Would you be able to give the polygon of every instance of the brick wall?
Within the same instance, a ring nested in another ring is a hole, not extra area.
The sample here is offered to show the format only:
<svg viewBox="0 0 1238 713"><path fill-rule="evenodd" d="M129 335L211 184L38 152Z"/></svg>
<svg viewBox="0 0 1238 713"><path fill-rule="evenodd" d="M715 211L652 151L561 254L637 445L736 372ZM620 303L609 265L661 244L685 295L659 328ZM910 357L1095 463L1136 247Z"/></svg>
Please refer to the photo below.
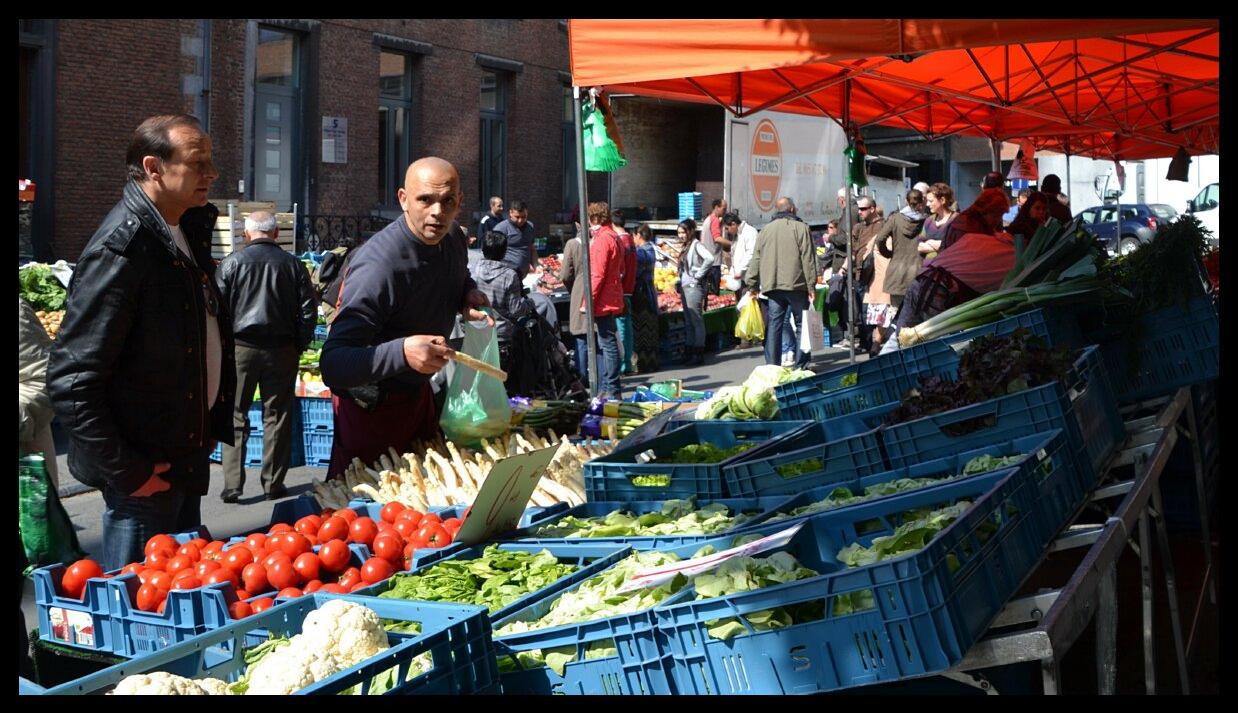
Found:
<svg viewBox="0 0 1238 713"><path fill-rule="evenodd" d="M462 213L465 220L478 206L479 103L482 69L473 58L478 52L524 63L524 71L510 75L507 122L507 200L521 199L530 204L530 219L545 229L560 209L562 189L562 85L557 74L568 69L567 38L557 20L319 20L319 53L310 71L317 74L318 101L304 130L314 150L304 160L318 177L311 197L315 213L367 214L383 200L378 194L378 49L373 43L374 32L430 43L432 55L414 58L413 158L436 154L457 166L466 198ZM123 154L132 130L146 117L164 111L193 111L193 97L183 94L182 77L195 74L195 58L182 51L182 38L202 37L199 19L172 20L61 20L57 45L56 206L54 248L56 257L75 261L100 220L119 197L124 174ZM250 160L244 148L246 75L245 54L247 19L213 20L210 74L210 130L219 179L212 188L212 199L245 199L236 189ZM321 164L321 116L348 117L348 164Z"/></svg>

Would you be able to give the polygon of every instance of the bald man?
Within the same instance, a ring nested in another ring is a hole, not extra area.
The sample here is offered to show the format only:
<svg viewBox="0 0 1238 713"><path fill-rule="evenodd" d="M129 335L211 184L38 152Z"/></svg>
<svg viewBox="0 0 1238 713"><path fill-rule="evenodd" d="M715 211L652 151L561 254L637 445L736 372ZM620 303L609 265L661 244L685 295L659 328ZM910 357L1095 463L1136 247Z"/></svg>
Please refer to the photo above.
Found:
<svg viewBox="0 0 1238 713"><path fill-rule="evenodd" d="M403 216L359 246L343 277L339 309L322 352L321 367L324 382L332 390L335 424L329 478L340 476L354 457L371 464L390 447L405 453L415 441L438 436L438 417L429 378L443 368L454 353L447 342L459 313L469 320L490 320L479 308L490 304L468 273L468 241L453 223L464 198L456 168L443 159L431 157L415 161L406 172L405 185L397 193Z"/></svg>
<svg viewBox="0 0 1238 713"><path fill-rule="evenodd" d="M263 401L263 443L261 484L268 500L284 497L288 491L284 485L293 447L293 420L301 417L293 411L299 356L311 342L317 319L317 302L308 272L300 260L277 243L279 231L274 214L256 210L245 219L243 247L224 258L216 272L216 282L234 320L237 386L233 415L234 446L223 446L224 487L220 495L225 504L236 502L244 492L247 438L255 424L249 423L249 411L257 388Z"/></svg>

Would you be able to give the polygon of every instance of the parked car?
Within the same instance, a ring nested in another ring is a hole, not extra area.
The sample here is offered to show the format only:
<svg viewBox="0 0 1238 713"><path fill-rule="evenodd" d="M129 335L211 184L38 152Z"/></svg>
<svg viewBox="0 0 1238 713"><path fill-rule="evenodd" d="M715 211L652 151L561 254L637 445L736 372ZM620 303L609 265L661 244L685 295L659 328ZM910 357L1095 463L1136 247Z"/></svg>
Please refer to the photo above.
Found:
<svg viewBox="0 0 1238 713"><path fill-rule="evenodd" d="M1215 247L1219 247L1219 183L1212 183L1202 189L1196 197L1188 202L1187 213L1195 216L1212 234L1210 244Z"/></svg>
<svg viewBox="0 0 1238 713"><path fill-rule="evenodd" d="M1174 221L1178 216L1177 211L1167 204L1123 204L1116 206L1111 204L1088 208L1075 216L1081 223L1083 228L1097 237L1110 254L1128 254L1152 238L1161 223ZM1121 231L1115 221L1115 211L1121 209Z"/></svg>

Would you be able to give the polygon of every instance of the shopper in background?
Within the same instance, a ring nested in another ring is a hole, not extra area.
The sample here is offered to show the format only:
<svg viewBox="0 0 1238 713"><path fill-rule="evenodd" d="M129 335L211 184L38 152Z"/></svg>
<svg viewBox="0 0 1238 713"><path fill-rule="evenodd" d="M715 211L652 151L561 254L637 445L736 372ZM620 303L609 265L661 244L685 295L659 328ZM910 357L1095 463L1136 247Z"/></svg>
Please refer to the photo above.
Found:
<svg viewBox="0 0 1238 713"><path fill-rule="evenodd" d="M954 194L950 186L941 182L933 184L925 193L926 205L930 214L923 225L923 229L920 239L918 250L925 259L936 254L940 250L942 242L946 236L950 225L958 214L951 208L954 204Z"/></svg>
<svg viewBox="0 0 1238 713"><path fill-rule="evenodd" d="M927 216L924 196L919 190L913 189L906 194L907 205L888 219L874 239L873 244L881 257L888 258L888 263L885 268L882 289L888 296L889 304L879 320L878 330L882 333L873 341L875 350L893 337L892 330L895 317L909 286L922 266L923 258L918 250L919 236ZM870 317L873 309L870 304Z"/></svg>
<svg viewBox="0 0 1238 713"><path fill-rule="evenodd" d="M488 232L482 239L483 258L472 268L471 273L479 291L485 294L496 315L495 320L500 352L500 366L509 376L506 386L510 395L531 395L536 385L536 376L530 376L529 367L534 357L520 348L521 342L518 338L518 320L533 314L533 303L525 298L525 289L515 269L503 261L507 251L507 236L497 230Z"/></svg>
<svg viewBox="0 0 1238 713"><path fill-rule="evenodd" d="M469 241L470 249L480 251L482 238L503 220L503 199L499 196L492 196L489 201L489 212L482 215L475 227Z"/></svg>
<svg viewBox="0 0 1238 713"><path fill-rule="evenodd" d="M220 498L226 503L236 503L244 489L247 440L250 432L249 411L257 387L263 402L263 457L260 483L269 500L286 496L285 480L292 453L293 418L300 419L300 412L295 410L295 385L300 355L312 341L317 319L316 300L307 270L298 258L278 245L279 228L272 213L258 210L245 219L245 246L226 257L216 270L215 281L233 319L237 388L233 415L234 445L223 447L224 487Z"/></svg>
<svg viewBox="0 0 1238 713"><path fill-rule="evenodd" d="M605 202L594 202L589 205L588 212L591 234L589 249L590 281L594 321L601 355L599 366L599 397L618 400L622 398L620 375L620 358L616 319L624 312L622 285L623 263L623 249L612 226L609 205ZM584 310L586 305L582 304L577 309Z"/></svg>
<svg viewBox="0 0 1238 713"><path fill-rule="evenodd" d="M1015 218L1019 211L1027 201L1032 192L1030 188L1022 188L1017 194L1017 204L1012 205L1008 211L1003 216L1003 225L1009 225Z"/></svg>
<svg viewBox="0 0 1238 713"><path fill-rule="evenodd" d="M54 414L47 388L46 377L49 354L53 344L33 308L19 296L19 342L18 347L19 365L19 452L21 456L42 453L45 459L45 469L54 488L59 486L55 447L50 425Z"/></svg>
<svg viewBox="0 0 1238 713"><path fill-rule="evenodd" d="M621 350L621 373L626 374L635 372L632 362L634 347L634 335L631 321L632 297L636 279L636 247L632 237L624 227L625 217L621 210L616 209L611 211L611 223L623 250L623 272L621 281L623 290L625 312L617 320L619 339Z"/></svg>
<svg viewBox="0 0 1238 713"><path fill-rule="evenodd" d="M687 364L700 365L704 363L705 328L703 318L707 300L706 281L713 266L714 256L704 244L703 238L698 238L695 222L688 218L678 225L677 234L680 245L678 268L679 275L678 286L682 303L685 326L687 331ZM701 230L702 236L707 231Z"/></svg>
<svg viewBox="0 0 1238 713"><path fill-rule="evenodd" d="M785 195L776 201L774 219L760 231L744 282L750 290L758 290L768 298L768 317L765 335L765 357L767 365L782 365L783 341L788 323L799 320L811 301L816 281L816 266L811 234L807 224L797 217L794 201ZM797 341L792 348L797 354L795 366L806 369L812 354L800 350Z"/></svg>
<svg viewBox="0 0 1238 713"><path fill-rule="evenodd" d="M654 273L657 259L651 230L647 224L641 224L633 235L636 252L636 279L631 302L632 306L631 314L634 337L634 348L633 363L638 373L647 373L659 370L659 332L657 294L654 283Z"/></svg>
<svg viewBox="0 0 1238 713"><path fill-rule="evenodd" d="M576 368L583 381L588 382L587 335L587 314L578 306L583 305L586 283L583 277L581 227L578 220L575 224L577 235L565 243L562 261L559 273L556 277L570 290L570 305L574 306L569 311L569 331L574 337L574 359Z"/></svg>
<svg viewBox="0 0 1238 713"><path fill-rule="evenodd" d="M1004 190L999 188L989 188L982 191L973 204L963 211L954 219L946 230L938 252L942 253L947 250L964 235L974 233L992 235L1002 229L1002 217L1009 207L1011 201Z"/></svg>
<svg viewBox="0 0 1238 713"><path fill-rule="evenodd" d="M1045 194L1048 199L1049 215L1064 225L1071 221L1072 217L1069 206L1069 199L1064 196L1061 191L1061 178L1055 174L1047 174L1039 185L1039 191Z"/></svg>
<svg viewBox="0 0 1238 713"><path fill-rule="evenodd" d="M736 291L737 299L742 296L745 290L743 283L743 277L750 263L755 246L759 231L745 221L742 221L735 212L725 213L722 220L724 233L731 242L732 263L730 269L730 275L741 283Z"/></svg>
<svg viewBox="0 0 1238 713"><path fill-rule="evenodd" d="M705 280L706 294L716 295L720 293L722 272L724 266L729 265L732 243L723 230L722 218L727 211L728 206L725 199L716 199L711 202L711 211L704 218L700 226L701 231L700 238L703 245L713 256L713 264Z"/></svg>
<svg viewBox="0 0 1238 713"><path fill-rule="evenodd" d="M860 196L857 200L857 210L859 214L859 222L853 226L852 249L853 264L852 275L854 290L848 297L855 302L857 349L867 351L872 348L871 334L872 329L867 320L867 291L873 280L875 268L875 253L870 261L868 248L873 238L881 230L881 223L877 216L875 200L868 196ZM850 341L845 338L839 347L850 348Z"/></svg>
<svg viewBox="0 0 1238 713"><path fill-rule="evenodd" d="M211 256L211 235L219 211L207 201L209 187L219 175L212 161L211 140L194 116L158 115L145 120L132 135L126 155L128 178L121 201L111 209L79 257L68 291L65 317L49 360L47 376L52 405L69 438L69 470L76 479L101 490L104 503L101 565L106 572L144 558L143 546L153 534L189 531L201 525L200 500L210 486L209 456L217 440L231 443L235 380L231 319L213 281L216 266Z"/></svg>
<svg viewBox="0 0 1238 713"><path fill-rule="evenodd" d="M824 274L828 288L823 318L831 334L830 344L837 346L844 340L843 336L846 332L847 320L845 275L842 268L846 261L847 249L845 234L839 230L839 224L835 218L827 223L824 237L828 247L828 260L824 269Z"/></svg>
<svg viewBox="0 0 1238 713"><path fill-rule="evenodd" d="M1006 228L1006 232L1012 235L1022 235L1025 245L1031 240L1037 230L1046 223L1050 215L1050 201L1048 196L1038 191L1030 191L1025 201L1019 208L1015 218Z"/></svg>
<svg viewBox="0 0 1238 713"><path fill-rule="evenodd" d="M534 224L528 221L527 207L523 201L513 200L508 211L508 217L493 228L508 237L508 250L504 261L516 270L522 281L530 271L536 270L538 263L534 233Z"/></svg>

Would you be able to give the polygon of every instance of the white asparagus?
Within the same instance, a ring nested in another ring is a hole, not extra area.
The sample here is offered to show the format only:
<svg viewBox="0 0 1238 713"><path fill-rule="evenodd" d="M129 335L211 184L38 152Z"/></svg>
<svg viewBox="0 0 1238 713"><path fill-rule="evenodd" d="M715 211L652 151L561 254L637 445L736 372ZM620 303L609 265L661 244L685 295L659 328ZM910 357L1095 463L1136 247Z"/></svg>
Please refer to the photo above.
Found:
<svg viewBox="0 0 1238 713"><path fill-rule="evenodd" d="M542 489L539 484L538 490L536 488L530 499L536 506L543 507L547 507L554 504L559 501Z"/></svg>
<svg viewBox="0 0 1238 713"><path fill-rule="evenodd" d="M373 501L384 503L389 502L382 494L371 486L367 484L358 484L353 489L354 492L369 496Z"/></svg>
<svg viewBox="0 0 1238 713"><path fill-rule="evenodd" d="M561 484L551 478L543 477L539 482L538 486L548 494L560 502L573 502L576 498L576 494Z"/></svg>

